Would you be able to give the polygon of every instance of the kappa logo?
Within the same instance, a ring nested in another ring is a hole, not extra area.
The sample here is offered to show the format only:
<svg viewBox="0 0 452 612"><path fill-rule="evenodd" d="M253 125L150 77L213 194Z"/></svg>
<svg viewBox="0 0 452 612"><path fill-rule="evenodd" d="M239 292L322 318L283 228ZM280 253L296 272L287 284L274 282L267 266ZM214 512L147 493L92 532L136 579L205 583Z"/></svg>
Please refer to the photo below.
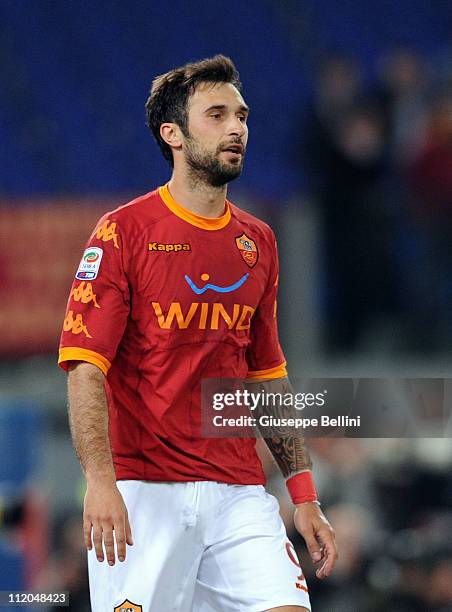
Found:
<svg viewBox="0 0 452 612"><path fill-rule="evenodd" d="M242 257L247 265L251 268L255 266L258 260L258 250L255 242L251 239L244 233L235 239L236 245L240 252Z"/></svg>
<svg viewBox="0 0 452 612"><path fill-rule="evenodd" d="M168 243L148 242L148 251L154 251L170 253L174 253L191 251L191 245L187 243Z"/></svg>
<svg viewBox="0 0 452 612"><path fill-rule="evenodd" d="M111 222L107 218L102 225L97 228L96 233L96 237L101 240L105 242L112 240L114 244L115 248L119 248L118 241L118 236L116 232L116 222Z"/></svg>
<svg viewBox="0 0 452 612"><path fill-rule="evenodd" d="M142 612L142 606L131 602L130 602L127 598L123 603L118 606L114 608L114 612Z"/></svg>
<svg viewBox="0 0 452 612"><path fill-rule="evenodd" d="M75 302L80 301L85 304L93 301L93 303L96 308L100 308L99 304L97 303L96 294L94 294L92 284L88 282L82 281L78 286L72 289L71 296Z"/></svg>
<svg viewBox="0 0 452 612"><path fill-rule="evenodd" d="M71 332L76 335L77 335L83 332L87 338L92 338L86 326L83 322L82 314L77 314L74 318L74 312L71 310L69 310L63 324L63 330L66 332Z"/></svg>
<svg viewBox="0 0 452 612"><path fill-rule="evenodd" d="M308 591L307 587L298 582L296 582L295 585L297 589L302 590L306 592L308 592Z"/></svg>

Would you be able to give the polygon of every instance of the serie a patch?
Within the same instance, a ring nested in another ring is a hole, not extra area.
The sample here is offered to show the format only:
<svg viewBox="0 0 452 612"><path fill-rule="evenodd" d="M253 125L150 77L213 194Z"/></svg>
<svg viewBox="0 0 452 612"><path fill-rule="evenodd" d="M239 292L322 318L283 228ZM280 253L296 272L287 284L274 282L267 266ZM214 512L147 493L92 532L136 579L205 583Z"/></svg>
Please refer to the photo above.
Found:
<svg viewBox="0 0 452 612"><path fill-rule="evenodd" d="M76 279L88 281L93 280L97 277L99 270L103 254L103 250L98 247L90 247L85 250L79 265L76 275Z"/></svg>

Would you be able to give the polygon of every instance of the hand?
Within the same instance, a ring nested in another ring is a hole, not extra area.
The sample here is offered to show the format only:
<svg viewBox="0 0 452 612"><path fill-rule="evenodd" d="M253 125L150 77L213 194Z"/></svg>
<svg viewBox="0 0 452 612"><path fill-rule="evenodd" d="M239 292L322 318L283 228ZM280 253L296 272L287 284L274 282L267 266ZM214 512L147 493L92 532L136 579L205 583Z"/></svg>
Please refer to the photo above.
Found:
<svg viewBox="0 0 452 612"><path fill-rule="evenodd" d="M124 561L126 557L126 544L133 545L132 535L126 506L114 480L107 482L95 480L88 483L84 504L83 524L85 544L88 550L92 549L94 545L98 561L103 562L104 558L103 543L104 545L108 562L112 567L115 563L115 556L114 537L116 541L116 548L119 561Z"/></svg>
<svg viewBox="0 0 452 612"><path fill-rule="evenodd" d="M327 577L332 573L338 556L334 530L324 515L318 504L309 502L297 505L295 510L294 521L296 529L304 538L311 557L314 564L320 564L315 575L321 579Z"/></svg>

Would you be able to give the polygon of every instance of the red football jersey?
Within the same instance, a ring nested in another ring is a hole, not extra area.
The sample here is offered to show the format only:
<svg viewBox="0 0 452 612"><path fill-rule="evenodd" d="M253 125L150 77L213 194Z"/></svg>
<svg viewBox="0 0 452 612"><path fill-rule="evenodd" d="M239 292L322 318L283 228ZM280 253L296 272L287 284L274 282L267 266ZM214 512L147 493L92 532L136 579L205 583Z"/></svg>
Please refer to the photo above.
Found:
<svg viewBox="0 0 452 612"><path fill-rule="evenodd" d="M80 360L95 364L106 374L111 443L117 479L135 479L155 481L184 481L207 480L241 484L263 484L265 479L253 439L201 438L201 379L206 378L278 378L286 375L284 356L279 345L276 318L278 263L274 234L266 224L226 201L224 215L218 218L206 218L188 211L172 198L167 185L116 209L101 218L89 241L79 266L69 299L60 345L59 364L66 370L69 361Z"/></svg>

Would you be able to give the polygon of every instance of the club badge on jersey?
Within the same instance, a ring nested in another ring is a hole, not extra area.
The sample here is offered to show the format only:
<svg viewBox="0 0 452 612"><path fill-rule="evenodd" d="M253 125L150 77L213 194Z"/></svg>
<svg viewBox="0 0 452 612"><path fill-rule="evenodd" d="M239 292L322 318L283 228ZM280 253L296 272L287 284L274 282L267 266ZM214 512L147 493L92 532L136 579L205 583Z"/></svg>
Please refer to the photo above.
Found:
<svg viewBox="0 0 452 612"><path fill-rule="evenodd" d="M251 239L244 233L242 235L236 238L236 245L240 252L244 260L249 267L252 268L255 266L258 260L258 250L255 242Z"/></svg>

